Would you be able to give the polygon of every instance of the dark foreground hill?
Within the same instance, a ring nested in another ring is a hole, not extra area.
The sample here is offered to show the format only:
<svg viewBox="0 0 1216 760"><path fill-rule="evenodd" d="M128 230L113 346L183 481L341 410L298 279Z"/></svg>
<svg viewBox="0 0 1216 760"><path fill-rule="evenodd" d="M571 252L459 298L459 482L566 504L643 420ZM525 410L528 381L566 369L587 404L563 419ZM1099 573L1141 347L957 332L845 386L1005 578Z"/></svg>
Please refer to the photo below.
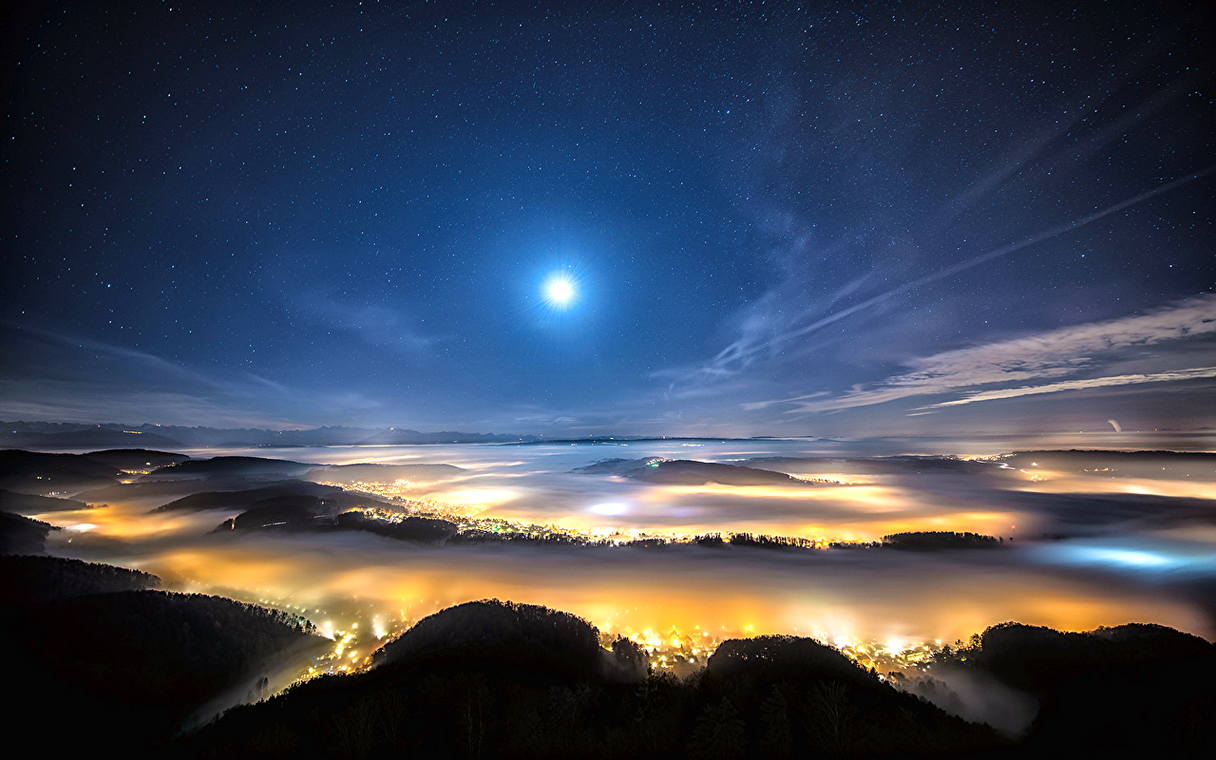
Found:
<svg viewBox="0 0 1216 760"><path fill-rule="evenodd" d="M0 565L5 577L5 597L0 608L0 645L7 654L5 687L11 697L5 709L10 742L31 742L50 756L96 756L116 752L133 757L168 741L197 710L230 692L254 687L293 652L306 663L309 651L325 641L310 635L310 625L284 614L216 597L145 590L155 579L148 575L106 566L47 557L4 557Z"/></svg>
<svg viewBox="0 0 1216 760"><path fill-rule="evenodd" d="M686 682L646 673L641 652L632 643L618 639L611 652L599 646L597 631L581 619L545 608L492 601L460 605L427 618L384 649L374 670L354 676L320 678L266 703L238 708L182 743L182 754L200 757L260 756L265 757L613 757L791 757L795 755L956 753L1000 747L1003 742L987 727L966 723L913 696L899 692L829 648L811 640L786 637L725 643L702 678Z"/></svg>
<svg viewBox="0 0 1216 760"><path fill-rule="evenodd" d="M50 524L7 512L0 512L0 555L27 554L42 554L45 550L45 542L51 531L59 529ZM6 587L13 585L13 581L5 576L3 580Z"/></svg>
<svg viewBox="0 0 1216 760"><path fill-rule="evenodd" d="M1073 756L1216 757L1216 736L1211 721L1216 712L1216 646L1198 637L1158 625L1130 624L1083 633L1062 633L1048 628L1006 623L989 628L973 645L945 655L931 670L949 679L952 671L986 675L1037 700L1038 710L1021 743L1029 754Z"/></svg>
<svg viewBox="0 0 1216 760"><path fill-rule="evenodd" d="M649 672L639 647L620 638L605 650L595 629L577 617L541 607L490 601L460 605L425 619L377 653L374 669L354 676L318 678L265 703L236 708L198 731L196 721L239 701L255 701L280 684L289 664L298 667L329 646L299 618L221 598L150 590L157 579L137 571L49 557L0 556L0 645L6 653L7 721L12 748L33 741L49 756L270 757L784 758L799 757L1211 757L1216 751L1210 716L1215 714L1216 646L1160 625L1128 625L1076 635L1016 624L995 625L967 647L941 652L923 677L902 690L815 640L785 636L727 641L711 656L704 671L684 681ZM1038 708L1024 735L1007 739L984 725L967 722L909 693L913 690L952 712L961 712L980 690L1016 692ZM0 525L0 535L28 529L26 518ZM971 676L971 691L957 690L959 673Z"/></svg>
<svg viewBox="0 0 1216 760"><path fill-rule="evenodd" d="M16 606L81 596L151 589L159 583L159 578L148 573L111 566L55 557L37 556L0 556L0 576L6 580L0 591L0 604Z"/></svg>

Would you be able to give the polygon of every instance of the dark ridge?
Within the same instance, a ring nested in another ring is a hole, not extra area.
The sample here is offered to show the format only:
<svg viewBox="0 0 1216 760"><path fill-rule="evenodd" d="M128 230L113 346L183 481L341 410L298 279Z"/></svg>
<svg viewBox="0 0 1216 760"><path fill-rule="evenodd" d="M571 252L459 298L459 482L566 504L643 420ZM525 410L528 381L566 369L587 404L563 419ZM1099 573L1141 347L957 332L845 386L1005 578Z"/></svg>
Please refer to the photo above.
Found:
<svg viewBox="0 0 1216 760"><path fill-rule="evenodd" d="M397 521L368 518L362 512L355 510L335 514L329 502L305 496L287 496L262 500L240 514L221 523L213 532L217 533L269 530L298 531L363 531L394 539L427 544L445 543L456 536L458 526L446 520L413 516L405 516ZM494 534L499 541L504 539Z"/></svg>
<svg viewBox="0 0 1216 760"><path fill-rule="evenodd" d="M307 479L348 484L358 482L383 482L400 480L415 481L434 481L454 478L466 472L463 468L447 464L390 464L359 463L346 465L326 465L316 466L303 476Z"/></svg>
<svg viewBox="0 0 1216 760"><path fill-rule="evenodd" d="M232 531L279 530L305 530L325 519L325 515L321 514L323 507L321 500L314 497L302 496L289 496L265 499L233 518L226 520L217 527L215 532Z"/></svg>
<svg viewBox="0 0 1216 760"><path fill-rule="evenodd" d="M45 552L45 541L50 532L59 529L50 524L7 512L0 512L0 555L19 554L41 554ZM6 577L3 584L7 587L11 582Z"/></svg>
<svg viewBox="0 0 1216 760"><path fill-rule="evenodd" d="M377 655L378 665L421 670L436 667L445 670L517 669L527 678L541 677L560 681L598 678L602 667L598 631L584 620L573 615L539 606L489 600L462 604L426 617L393 642L386 645Z"/></svg>
<svg viewBox="0 0 1216 760"><path fill-rule="evenodd" d="M116 484L84 491L77 494L77 498L92 503L101 503L134 499L147 499L186 495L198 492L201 487L213 492L245 490L268 486L267 479L240 475L230 476L212 476L204 478L189 478L170 480L151 480L141 479L134 482Z"/></svg>
<svg viewBox="0 0 1216 760"><path fill-rule="evenodd" d="M123 447L132 445L151 446L166 449L253 446L259 448L341 445L398 445L460 443L493 443L535 440L537 436L510 434L472 433L453 431L423 432L401 428L383 428L379 429L332 426L305 429L275 430L253 428L229 429L195 426L58 423L10 421L0 423L0 445L20 447L61 449L72 448Z"/></svg>
<svg viewBox="0 0 1216 760"><path fill-rule="evenodd" d="M523 446L542 445L627 445L631 443L656 442L680 442L684 441L695 442L722 443L756 440L752 438L667 437L663 436L654 437L635 436L590 436L581 438L543 438L532 440L509 443L505 445L519 445Z"/></svg>
<svg viewBox="0 0 1216 760"><path fill-rule="evenodd" d="M1163 450L1139 450L1135 451L1119 450L1087 449L1060 449L1058 450L1020 450L1006 456L1010 457L1062 455L1077 458L1126 459L1192 460L1216 465L1216 453Z"/></svg>
<svg viewBox="0 0 1216 760"><path fill-rule="evenodd" d="M81 456L124 470L131 469L142 469L150 467L160 467L189 460L188 456L184 454L140 448L111 449L89 452Z"/></svg>
<svg viewBox="0 0 1216 760"><path fill-rule="evenodd" d="M216 476L231 476L289 478L294 478L302 476L315 465L285 460L239 456L223 456L207 459L189 460L157 469L146 478L153 480L205 478Z"/></svg>
<svg viewBox="0 0 1216 760"><path fill-rule="evenodd" d="M1018 451L1000 458L1006 466L1018 469L1039 469L1084 472L1089 475L1110 477L1179 478L1216 479L1216 454L1200 452L1076 450Z"/></svg>
<svg viewBox="0 0 1216 760"><path fill-rule="evenodd" d="M801 474L828 473L893 475L951 474L1000 476L1003 472L991 462L959 459L955 457L927 455L902 455L874 457L793 457L779 456L757 457L747 460L748 464L781 471L793 471Z"/></svg>
<svg viewBox="0 0 1216 760"><path fill-rule="evenodd" d="M57 498L21 493L0 489L0 511L15 513L38 513L89 509L89 504L77 500Z"/></svg>
<svg viewBox="0 0 1216 760"><path fill-rule="evenodd" d="M698 689L702 707L692 729L688 744L695 754L729 748L729 757L761 756L790 757L803 754L797 749L813 747L826 756L866 757L942 755L993 748L1000 742L988 727L967 722L880 680L876 674L861 668L834 649L812 639L792 636L763 636L758 638L723 642L709 659Z"/></svg>
<svg viewBox="0 0 1216 760"><path fill-rule="evenodd" d="M1001 539L991 536L968 532L936 531L922 531L920 532L905 532L884 536L882 540L883 546L895 549L928 551L945 549L990 548L1003 546Z"/></svg>
<svg viewBox="0 0 1216 760"><path fill-rule="evenodd" d="M430 544L445 543L456 535L458 528L456 524L442 519L411 516L404 517L399 521L392 522L384 520L368 518L359 511L351 511L337 515L334 526L343 530L359 530L395 539Z"/></svg>
<svg viewBox="0 0 1216 760"><path fill-rule="evenodd" d="M811 638L776 635L742 639L730 639L722 643L708 660L706 666L706 678L731 680L750 678L762 680L840 680L869 687L874 685L875 679L838 651Z"/></svg>
<svg viewBox="0 0 1216 760"><path fill-rule="evenodd" d="M1024 506L1027 510L1048 517L1061 533L1069 535L1082 535L1107 531L1114 525L1123 525L1125 530L1134 530L1136 524L1141 523L1151 528L1197 523L1216 524L1216 512L1210 499L1142 494L1096 493L1040 493L1025 491L1007 491L1001 495L1002 500L1014 507Z"/></svg>
<svg viewBox="0 0 1216 760"><path fill-rule="evenodd" d="M617 640L611 653L599 646L595 629L577 617L540 607L491 601L465 604L430 616L383 649L376 669L355 676L319 678L268 702L237 708L173 748L182 755L200 757L261 756L456 757L567 758L794 757L814 753L831 756L954 754L1001 748L1003 743L990 729L954 718L910 695L900 693L830 649L810 640L782 637L725 643L702 676L685 681L645 672L642 652L630 642Z"/></svg>
<svg viewBox="0 0 1216 760"><path fill-rule="evenodd" d="M63 495L115 483L121 474L116 466L75 454L57 454L12 449L0 451L0 488L18 492L42 495Z"/></svg>
<svg viewBox="0 0 1216 760"><path fill-rule="evenodd" d="M5 445L36 449L75 449L105 447L125 447L133 445L152 446L164 449L180 448L182 444L177 440L154 432L143 432L95 426L91 426L79 429L42 432L12 430L11 426L6 426L0 432L0 441Z"/></svg>
<svg viewBox="0 0 1216 760"><path fill-rule="evenodd" d="M1216 753L1216 735L1210 729L1211 716L1216 713L1216 693L1210 687L1216 677L1216 646L1200 638L1159 625L1129 624L1082 633L1063 633L1047 628L1006 622L989 628L970 646L941 654L938 664L987 674L1036 698L1041 706L1022 743L1027 750L1036 753L1134 756L1209 757Z"/></svg>
<svg viewBox="0 0 1216 760"><path fill-rule="evenodd" d="M765 485L812 486L817 484L782 473L742 466L687 460L667 460L656 458L640 459L609 459L574 469L576 473L595 475L614 475L657 484L702 485L712 483L727 485Z"/></svg>
<svg viewBox="0 0 1216 760"><path fill-rule="evenodd" d="M30 740L45 742L55 756L96 755L99 747L128 756L142 757L149 747L166 743L193 711L244 683L256 683L265 666L288 650L322 643L310 635L310 627L292 616L216 597L143 590L76 596L0 609L0 643L8 653L20 652L6 666L6 686L21 697L6 707L8 721Z"/></svg>
<svg viewBox="0 0 1216 760"><path fill-rule="evenodd" d="M0 575L6 580L0 587L0 601L4 604L21 604L79 596L149 589L159 584L161 579L147 573L101 564L83 562L79 560L41 556L0 556Z"/></svg>
<svg viewBox="0 0 1216 760"><path fill-rule="evenodd" d="M249 489L212 491L205 491L191 494L155 508L152 512L195 511L218 509L242 509L269 498L298 496L320 499L334 499L343 493L342 489L334 486L326 486L306 481L291 480L278 482Z"/></svg>

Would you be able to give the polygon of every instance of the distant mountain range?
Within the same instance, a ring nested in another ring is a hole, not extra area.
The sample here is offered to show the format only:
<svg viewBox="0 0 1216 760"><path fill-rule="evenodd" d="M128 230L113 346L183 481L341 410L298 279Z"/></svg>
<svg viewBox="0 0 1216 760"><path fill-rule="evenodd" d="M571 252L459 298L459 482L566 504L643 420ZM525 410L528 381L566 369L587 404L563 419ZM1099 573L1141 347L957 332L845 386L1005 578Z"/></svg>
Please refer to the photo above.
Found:
<svg viewBox="0 0 1216 760"><path fill-rule="evenodd" d="M132 447L164 449L225 446L276 447L338 445L396 445L489 442L493 443L530 442L541 440L540 436L448 431L428 432L392 427L379 429L332 426L307 429L275 430L253 428L235 429L157 425L93 424L19 421L0 423L0 448L26 448L43 450Z"/></svg>
<svg viewBox="0 0 1216 760"><path fill-rule="evenodd" d="M146 424L132 425L113 423L94 424L63 422L0 421L0 448L18 448L40 450L135 448L171 450L189 448L234 447L281 447L343 445L405 445L462 443L569 444L619 445L634 442L661 440L705 441L752 440L747 438L664 436L594 436L573 438L520 434L476 433L453 431L425 432L404 428L364 428L341 426L328 426L304 429L274 430L255 428L234 429ZM759 440L774 440L766 435Z"/></svg>

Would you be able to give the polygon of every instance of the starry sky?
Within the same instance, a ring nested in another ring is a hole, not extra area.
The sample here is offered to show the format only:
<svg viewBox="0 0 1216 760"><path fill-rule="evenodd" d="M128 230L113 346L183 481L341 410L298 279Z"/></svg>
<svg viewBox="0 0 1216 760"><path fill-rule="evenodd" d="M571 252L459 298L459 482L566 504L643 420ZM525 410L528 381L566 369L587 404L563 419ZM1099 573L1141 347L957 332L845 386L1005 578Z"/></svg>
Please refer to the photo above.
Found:
<svg viewBox="0 0 1216 760"><path fill-rule="evenodd" d="M3 276L0 286L0 419L276 427L342 424L525 433L893 435L938 432L1216 428L1215 84L1212 23L1202 4L849 3L166 3L30 3L5 21ZM577 290L565 309L545 300L544 284L558 274Z"/></svg>

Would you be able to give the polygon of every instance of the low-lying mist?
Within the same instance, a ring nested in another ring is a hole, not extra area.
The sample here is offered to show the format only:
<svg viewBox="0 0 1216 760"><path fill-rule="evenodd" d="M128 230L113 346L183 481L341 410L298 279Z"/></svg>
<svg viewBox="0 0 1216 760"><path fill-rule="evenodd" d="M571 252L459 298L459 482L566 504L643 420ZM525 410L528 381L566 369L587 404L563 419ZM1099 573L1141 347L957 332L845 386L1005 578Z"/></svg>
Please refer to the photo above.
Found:
<svg viewBox="0 0 1216 760"><path fill-rule="evenodd" d="M309 468L307 477L415 505L565 530L593 537L677 536L745 532L834 541L872 541L902 531L967 531L1003 538L996 548L917 552L875 548L780 551L753 547L688 545L596 547L509 542L425 545L358 532L211 532L236 509L148 513L174 497L132 484L130 500L110 498L102 508L46 513L39 518L64 527L52 540L54 553L153 571L177 589L220 593L302 611L320 625L349 631L356 622L364 641L398 629L425 615L463 601L491 597L541 604L580 614L604 630L665 640L673 635L711 638L775 632L816 635L831 643L876 642L893 651L923 642L956 640L1005 619L1075 631L1133 621L1156 622L1209 637L1214 635L1211 560L1216 520L1212 458L1194 456L1162 461L1162 455L1023 455L993 459L826 456L819 443L781 441L704 443L666 441L615 445L356 447L229 452L314 463L445 464L448 468L384 468L389 478L375 480L377 468ZM591 474L574 470L607 458L717 462L791 474L808 484L731 485L714 482L648 482L616 474Z"/></svg>

